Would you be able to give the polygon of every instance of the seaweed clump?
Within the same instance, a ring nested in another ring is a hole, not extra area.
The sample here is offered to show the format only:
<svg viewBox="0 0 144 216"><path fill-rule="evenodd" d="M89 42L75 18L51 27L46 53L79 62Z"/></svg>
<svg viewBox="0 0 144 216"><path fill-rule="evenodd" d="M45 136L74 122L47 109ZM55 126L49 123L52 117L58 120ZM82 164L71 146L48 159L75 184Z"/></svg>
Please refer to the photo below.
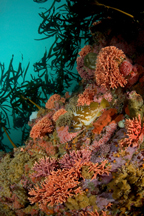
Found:
<svg viewBox="0 0 144 216"><path fill-rule="evenodd" d="M144 171L143 167L138 167L138 166L131 163L130 163L123 166L122 167L117 173L113 173L113 180L108 184L108 188L113 191L112 195L115 200L119 202L115 205L117 205L117 208L122 212L118 215L127 215L127 213L131 213L132 212L134 216L136 216L141 214L144 203L144 197L143 199L144 189Z"/></svg>

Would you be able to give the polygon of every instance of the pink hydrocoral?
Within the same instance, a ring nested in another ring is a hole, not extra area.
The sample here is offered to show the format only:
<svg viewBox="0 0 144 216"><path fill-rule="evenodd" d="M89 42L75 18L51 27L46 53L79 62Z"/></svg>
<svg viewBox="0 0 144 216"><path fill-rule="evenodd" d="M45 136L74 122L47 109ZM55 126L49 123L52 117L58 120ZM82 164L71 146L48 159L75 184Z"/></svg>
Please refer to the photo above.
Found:
<svg viewBox="0 0 144 216"><path fill-rule="evenodd" d="M117 123L113 121L109 124L109 125L105 127L105 131L106 131L104 135L98 140L100 141L94 140L92 144L89 148L92 150L94 150L98 147L103 145L107 143L117 128Z"/></svg>
<svg viewBox="0 0 144 216"><path fill-rule="evenodd" d="M119 65L126 57L122 50L120 50L114 46L108 46L106 47L101 49L101 51L100 51L96 61L96 71L95 69L96 82L98 85L102 85L106 87L108 89L112 88L116 88L120 86L123 87L127 84L127 80L124 78L123 74L121 74L119 69Z"/></svg>
<svg viewBox="0 0 144 216"><path fill-rule="evenodd" d="M71 140L78 135L81 131L73 133L69 133L68 131L69 127L67 125L66 127L62 126L63 127L59 127L55 128L57 129L58 136L60 140L60 143L64 144L65 143Z"/></svg>
<svg viewBox="0 0 144 216"><path fill-rule="evenodd" d="M96 89L96 94L95 94L93 99L95 103L96 102L101 103L102 99L104 98L109 102L111 102L113 98L112 94L110 90L109 91L103 86L97 86Z"/></svg>
<svg viewBox="0 0 144 216"><path fill-rule="evenodd" d="M77 107L78 106L90 105L90 103L94 101L95 102L101 103L102 99L104 98L109 102L113 101L112 100L112 96L111 92L107 90L104 86L98 86L95 84L89 84L89 86L85 89L83 93L78 95Z"/></svg>
<svg viewBox="0 0 144 216"><path fill-rule="evenodd" d="M26 146L24 150L24 151L28 151L28 152L32 149L37 149L38 152L41 151L45 153L46 153L47 156L53 156L55 155L57 151L57 147L53 145L54 144L50 141L48 141L48 137L44 137L44 138L36 140L28 140L25 142Z"/></svg>
<svg viewBox="0 0 144 216"><path fill-rule="evenodd" d="M56 122L60 116L67 112L65 109L62 108L60 109L54 113L53 118L54 121Z"/></svg>
<svg viewBox="0 0 144 216"><path fill-rule="evenodd" d="M88 53L92 51L92 49L90 45L85 45L78 54L82 57L86 56Z"/></svg>
<svg viewBox="0 0 144 216"><path fill-rule="evenodd" d="M96 209L94 212L88 212L89 214L89 216L100 216L98 212L97 211ZM109 216L106 212L102 211L101 210L102 216Z"/></svg>
<svg viewBox="0 0 144 216"><path fill-rule="evenodd" d="M56 160L57 159L53 159L51 158L48 157L44 158L40 158L38 162L35 162L35 163L32 169L36 172L32 173L32 176L37 178L38 177L44 177L48 176L51 172L57 168L58 164Z"/></svg>
<svg viewBox="0 0 144 216"><path fill-rule="evenodd" d="M41 149L44 153L45 151L47 155L50 156L54 156L55 155L57 151L57 147L53 145L54 144L50 141L48 141L44 139L41 139L37 141L33 147L34 148L35 148L40 151Z"/></svg>
<svg viewBox="0 0 144 216"><path fill-rule="evenodd" d="M91 84L84 90L83 94L79 94L78 97L77 106L90 105L90 104L93 100L94 96L96 93L96 86L92 84Z"/></svg>
<svg viewBox="0 0 144 216"><path fill-rule="evenodd" d="M91 180L95 179L96 177L97 179L97 175L102 175L104 174L109 175L111 170L111 166L109 165L108 164L108 160L106 160L102 161L99 165L99 163L92 163L91 161L87 162L84 162L82 165L90 167L88 168L88 172L93 172L93 176Z"/></svg>
<svg viewBox="0 0 144 216"><path fill-rule="evenodd" d="M70 154L65 154L62 159L59 160L61 161L59 161L61 165L62 168L66 168L69 169L75 165L73 164L77 163L75 162L81 159L82 164L84 162L88 162L90 160L91 156L91 152L90 150L82 149L84 150L80 150L76 151L74 149L71 153L70 151Z"/></svg>
<svg viewBox="0 0 144 216"><path fill-rule="evenodd" d="M65 103L65 98L64 98L57 94L55 94L51 96L45 105L46 108L50 109L55 108L55 103L61 101L59 102Z"/></svg>
<svg viewBox="0 0 144 216"><path fill-rule="evenodd" d="M43 137L47 134L52 132L53 130L53 128L52 121L46 116L44 117L35 124L32 128L30 132L30 137L34 139L38 138L42 138Z"/></svg>
<svg viewBox="0 0 144 216"><path fill-rule="evenodd" d="M97 210L93 211L95 212L88 212L90 216L99 216L99 212L98 214Z"/></svg>
<svg viewBox="0 0 144 216"><path fill-rule="evenodd" d="M53 171L40 186L37 185L29 191L29 194L34 197L30 197L29 199L32 205L34 203L39 203L39 207L43 210L47 205L50 206L52 206L66 202L67 198L79 193L82 193L82 191L80 187L78 187L79 183L77 176L74 172L70 172L65 170L56 170L58 171Z"/></svg>
<svg viewBox="0 0 144 216"><path fill-rule="evenodd" d="M132 119L126 119L125 126L127 130L127 132L128 138L125 138L120 141L120 146L123 147L127 147L131 146L134 147L138 147L140 143L144 142L143 141L144 135L144 124L142 127L141 124L141 118L139 113L138 118L136 117L131 120Z"/></svg>

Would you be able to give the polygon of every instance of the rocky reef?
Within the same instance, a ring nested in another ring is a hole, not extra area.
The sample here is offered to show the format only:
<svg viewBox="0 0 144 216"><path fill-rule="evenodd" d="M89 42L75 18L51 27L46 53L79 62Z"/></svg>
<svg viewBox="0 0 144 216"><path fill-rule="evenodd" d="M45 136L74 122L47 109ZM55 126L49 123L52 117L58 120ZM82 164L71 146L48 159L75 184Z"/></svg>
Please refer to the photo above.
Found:
<svg viewBox="0 0 144 216"><path fill-rule="evenodd" d="M15 148L13 152L1 154L0 161L0 211L1 215L18 216L32 215L83 216L133 215L134 216L143 215L144 195L144 88L144 66L141 62L142 57L136 51L133 41L128 43L119 37L113 37L107 46L105 38L100 39L92 45L85 45L81 50L77 59L77 70L81 78L78 91L70 94L67 91L65 95L53 94L45 104L45 108L41 108L32 115L28 123L31 127L29 138L26 141L24 146Z"/></svg>

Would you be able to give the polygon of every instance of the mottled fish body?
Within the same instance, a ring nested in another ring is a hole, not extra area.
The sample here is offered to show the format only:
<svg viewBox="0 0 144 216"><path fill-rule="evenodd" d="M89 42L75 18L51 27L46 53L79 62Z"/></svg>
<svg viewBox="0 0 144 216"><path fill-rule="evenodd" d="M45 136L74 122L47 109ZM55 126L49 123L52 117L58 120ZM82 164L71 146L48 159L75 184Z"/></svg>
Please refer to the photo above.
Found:
<svg viewBox="0 0 144 216"><path fill-rule="evenodd" d="M92 122L98 117L101 115L103 109L106 109L104 108L109 107L109 104L107 100L103 98L100 104L96 102L90 102L92 103L88 106L77 106L75 110L73 112L73 119L69 128L69 132L75 132L82 129L84 127L92 126Z"/></svg>

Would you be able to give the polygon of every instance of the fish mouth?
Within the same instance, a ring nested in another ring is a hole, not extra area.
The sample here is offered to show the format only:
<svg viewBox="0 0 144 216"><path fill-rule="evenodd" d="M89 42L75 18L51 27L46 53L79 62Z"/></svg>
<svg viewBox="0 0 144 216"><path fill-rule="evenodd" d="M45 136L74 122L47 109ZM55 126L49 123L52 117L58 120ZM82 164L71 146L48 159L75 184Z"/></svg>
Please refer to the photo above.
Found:
<svg viewBox="0 0 144 216"><path fill-rule="evenodd" d="M74 133L79 131L81 128L77 129L78 128L69 128L68 132L70 133Z"/></svg>

